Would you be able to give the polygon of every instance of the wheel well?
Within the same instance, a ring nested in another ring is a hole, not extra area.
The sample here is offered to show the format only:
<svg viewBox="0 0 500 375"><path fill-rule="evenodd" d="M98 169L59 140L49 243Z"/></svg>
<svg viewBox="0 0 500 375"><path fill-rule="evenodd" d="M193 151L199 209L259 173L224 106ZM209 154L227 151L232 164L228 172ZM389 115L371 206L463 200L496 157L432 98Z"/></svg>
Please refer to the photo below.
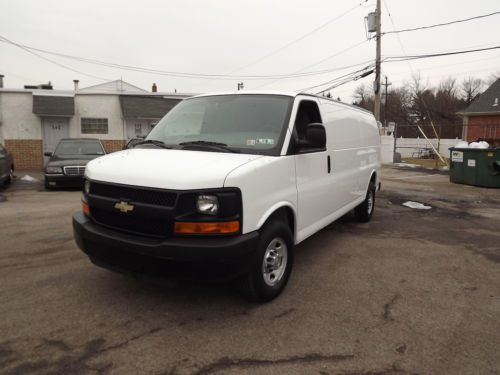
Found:
<svg viewBox="0 0 500 375"><path fill-rule="evenodd" d="M295 218L293 210L289 207L284 206L286 207L281 207L272 213L266 221L266 223L273 219L284 220L287 224L289 227L292 234L293 235L295 235Z"/></svg>
<svg viewBox="0 0 500 375"><path fill-rule="evenodd" d="M377 173L375 172L373 172L371 177L370 182L373 182L375 185L376 181Z"/></svg>

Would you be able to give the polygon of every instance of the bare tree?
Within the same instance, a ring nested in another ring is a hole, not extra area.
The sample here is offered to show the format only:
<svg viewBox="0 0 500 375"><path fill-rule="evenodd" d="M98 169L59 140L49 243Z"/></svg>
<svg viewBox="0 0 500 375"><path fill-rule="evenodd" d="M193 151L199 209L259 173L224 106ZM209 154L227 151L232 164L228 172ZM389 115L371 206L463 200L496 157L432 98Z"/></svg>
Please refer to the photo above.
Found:
<svg viewBox="0 0 500 375"><path fill-rule="evenodd" d="M450 97L454 97L456 93L457 89L456 84L456 79L451 77L448 78L440 81L438 89L438 92L443 92L446 96Z"/></svg>
<svg viewBox="0 0 500 375"><path fill-rule="evenodd" d="M461 98L465 101L466 105L470 105L481 93L483 89L483 81L479 78L475 78L471 76L465 78L461 84L460 88Z"/></svg>

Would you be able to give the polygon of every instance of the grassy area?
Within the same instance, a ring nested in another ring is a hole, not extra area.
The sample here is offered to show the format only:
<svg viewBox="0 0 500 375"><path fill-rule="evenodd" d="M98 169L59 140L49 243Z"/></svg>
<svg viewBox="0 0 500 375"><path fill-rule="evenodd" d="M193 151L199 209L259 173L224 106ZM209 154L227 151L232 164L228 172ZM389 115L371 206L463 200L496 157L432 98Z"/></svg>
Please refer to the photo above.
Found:
<svg viewBox="0 0 500 375"><path fill-rule="evenodd" d="M409 157L407 158L402 158L402 162L404 163L413 164L419 165L428 168L434 168L438 167L439 168L447 166L439 159L427 159L413 158ZM449 160L450 159L446 158L445 159L448 163L449 165Z"/></svg>

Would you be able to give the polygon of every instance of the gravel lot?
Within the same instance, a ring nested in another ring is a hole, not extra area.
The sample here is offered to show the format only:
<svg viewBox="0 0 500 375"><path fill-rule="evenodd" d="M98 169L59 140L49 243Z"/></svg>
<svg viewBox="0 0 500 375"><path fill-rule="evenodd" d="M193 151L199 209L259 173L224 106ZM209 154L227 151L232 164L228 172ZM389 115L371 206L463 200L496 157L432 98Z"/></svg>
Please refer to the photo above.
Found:
<svg viewBox="0 0 500 375"><path fill-rule="evenodd" d="M0 191L0 372L10 374L133 374L277 374L500 374L500 190L449 184L447 175L423 170L383 168L382 190L377 197L375 216L371 223L361 224L346 216L298 246L295 266L288 288L281 297L269 304L257 305L248 303L229 285L186 285L169 283L163 280L136 279L97 268L77 248L72 238L71 215L80 208L80 191L44 192L40 184L16 180L13 186ZM432 206L428 211L415 210L400 205L409 199Z"/></svg>

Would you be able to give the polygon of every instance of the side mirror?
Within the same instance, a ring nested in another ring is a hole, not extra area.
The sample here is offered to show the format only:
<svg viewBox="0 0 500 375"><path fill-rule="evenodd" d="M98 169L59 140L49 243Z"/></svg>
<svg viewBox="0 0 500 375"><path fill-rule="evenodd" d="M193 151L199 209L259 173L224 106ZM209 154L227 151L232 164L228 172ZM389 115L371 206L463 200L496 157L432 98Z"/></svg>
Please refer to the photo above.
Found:
<svg viewBox="0 0 500 375"><path fill-rule="evenodd" d="M49 157L50 157L54 154L51 152L44 152L44 156Z"/></svg>
<svg viewBox="0 0 500 375"><path fill-rule="evenodd" d="M326 131L324 126L320 123L312 123L307 125L305 133L306 139L299 141L299 145L300 149L308 148L319 149L324 149L326 145Z"/></svg>

